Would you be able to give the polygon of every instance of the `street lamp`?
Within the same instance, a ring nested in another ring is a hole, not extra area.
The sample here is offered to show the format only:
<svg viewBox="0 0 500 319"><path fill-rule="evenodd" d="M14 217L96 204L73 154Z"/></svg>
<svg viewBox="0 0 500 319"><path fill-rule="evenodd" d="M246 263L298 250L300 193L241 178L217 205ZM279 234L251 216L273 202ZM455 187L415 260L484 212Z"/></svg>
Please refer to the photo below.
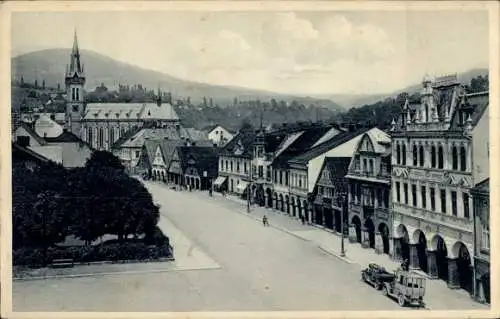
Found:
<svg viewBox="0 0 500 319"><path fill-rule="evenodd" d="M344 210L346 206L345 203L346 199L346 195L345 192L340 192L337 197L337 200L338 204L341 209L341 248L340 255L341 257L345 257L344 238Z"/></svg>

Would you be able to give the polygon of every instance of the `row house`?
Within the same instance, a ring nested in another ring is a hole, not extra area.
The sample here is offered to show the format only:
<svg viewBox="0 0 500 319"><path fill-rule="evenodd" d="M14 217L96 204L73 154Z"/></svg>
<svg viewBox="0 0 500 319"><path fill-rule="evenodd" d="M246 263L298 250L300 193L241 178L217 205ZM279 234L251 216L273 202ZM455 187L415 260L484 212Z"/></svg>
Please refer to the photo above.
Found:
<svg viewBox="0 0 500 319"><path fill-rule="evenodd" d="M345 177L347 173L350 162L350 157L326 157L316 183L314 193L316 194L312 203L315 223L322 226L327 229L342 235L342 223L344 236L348 235L348 223L349 219L347 211L346 188L346 182Z"/></svg>
<svg viewBox="0 0 500 319"><path fill-rule="evenodd" d="M351 158L357 144L364 133L371 130L380 131L378 128L363 128L359 130L351 130L339 133L324 142L313 147L301 154L292 158L288 162L289 168L289 176L295 176L288 181L294 185L289 186L294 197L293 201L302 200L306 200L309 202L313 201L317 191L316 184L324 161L326 157L343 158ZM308 205L309 207L306 213L306 219L317 224L322 224L322 219L321 210L313 210L313 205ZM339 187L339 189L345 186Z"/></svg>
<svg viewBox="0 0 500 319"><path fill-rule="evenodd" d="M219 153L218 178L214 181L215 190L220 191L226 191L237 194L240 196L246 195L250 180L250 175L253 153L253 145L256 135L253 129L245 129L238 132L225 146Z"/></svg>
<svg viewBox="0 0 500 319"><path fill-rule="evenodd" d="M179 185L187 185L193 189L206 190L211 188L212 182L215 177L217 177L218 159L218 149L210 145L204 145L192 144L190 145L177 146L173 152L168 171L169 176L173 176L172 183Z"/></svg>
<svg viewBox="0 0 500 319"><path fill-rule="evenodd" d="M389 135L384 132L370 132L363 135L351 160L346 178L348 179L348 195L349 219L351 227L350 234L350 242L360 242L364 248L373 248L378 253L390 254L392 226L390 210L391 200L391 140Z"/></svg>
<svg viewBox="0 0 500 319"><path fill-rule="evenodd" d="M419 269L427 273L430 278L440 278L446 281L450 288L462 288L472 292L473 268L473 226L472 211L473 203L470 191L478 177L488 175L488 145L489 131L488 108L488 92L466 95L455 74L434 79L424 77L420 101L406 101L397 123L393 120L392 135L392 173L393 239L394 251L393 256L396 260L407 259L412 269Z"/></svg>
<svg viewBox="0 0 500 319"><path fill-rule="evenodd" d="M272 170L272 184L273 188L272 199L272 207L277 210L287 213L294 217L307 216L308 204L307 196L301 195L307 181L304 175L296 172L292 172L289 164L289 160L303 153L312 147L322 143L342 131L338 126L330 125L314 125L301 130L289 133L282 141L276 150L271 164Z"/></svg>
<svg viewBox="0 0 500 319"><path fill-rule="evenodd" d="M475 236L474 259L475 268L474 285L474 296L477 301L489 304L491 303L490 270L490 215L489 192L489 177L487 179L477 184L471 191L474 203L474 230Z"/></svg>

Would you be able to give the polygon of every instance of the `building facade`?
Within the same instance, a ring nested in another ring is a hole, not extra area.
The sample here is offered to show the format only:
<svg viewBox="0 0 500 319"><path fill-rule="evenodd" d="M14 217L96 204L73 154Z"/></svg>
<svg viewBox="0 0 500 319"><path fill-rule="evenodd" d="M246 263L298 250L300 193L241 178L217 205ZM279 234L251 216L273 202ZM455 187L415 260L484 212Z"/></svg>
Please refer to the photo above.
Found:
<svg viewBox="0 0 500 319"><path fill-rule="evenodd" d="M393 121L392 134L392 190L394 259L409 259L410 268L423 270L432 278L442 278L452 289L463 288L472 293L473 245L473 229L472 210L473 204L469 189L474 185L473 174L474 135L482 135L483 140L489 139L477 125L487 113L488 99L478 100L475 96L466 94L455 74L434 79L424 77L420 101L406 101L400 118L397 123Z"/></svg>
<svg viewBox="0 0 500 319"><path fill-rule="evenodd" d="M210 127L205 131L207 131L208 139L212 141L212 142L220 147L224 146L226 144L234 137L234 133L225 128L220 125L215 125Z"/></svg>
<svg viewBox="0 0 500 319"><path fill-rule="evenodd" d="M365 133L361 139L353 156L349 168L347 178L349 182L348 200L351 241L361 243L364 248L372 248L378 253L389 254L391 250L392 222L390 213L391 177L391 141L389 135L380 133L376 135Z"/></svg>
<svg viewBox="0 0 500 319"><path fill-rule="evenodd" d="M475 270L474 283L475 287L474 292L475 298L480 302L490 304L491 300L490 271L490 215L489 192L489 178L476 185L471 191L474 203L474 219L475 247L474 260Z"/></svg>

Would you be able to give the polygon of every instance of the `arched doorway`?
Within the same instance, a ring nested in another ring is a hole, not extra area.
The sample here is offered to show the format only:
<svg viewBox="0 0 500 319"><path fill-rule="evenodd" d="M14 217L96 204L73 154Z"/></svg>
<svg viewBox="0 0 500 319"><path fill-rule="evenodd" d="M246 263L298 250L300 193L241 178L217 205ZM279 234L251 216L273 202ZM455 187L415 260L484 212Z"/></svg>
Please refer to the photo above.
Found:
<svg viewBox="0 0 500 319"><path fill-rule="evenodd" d="M280 211L284 212L285 211L284 208L284 202L283 195L281 194L279 194L279 207Z"/></svg>
<svg viewBox="0 0 500 319"><path fill-rule="evenodd" d="M457 269L460 287L470 293L472 292L473 273L471 265L471 258L468 250L466 246L461 242L457 242L454 246L454 251L458 253L456 254L457 258Z"/></svg>
<svg viewBox="0 0 500 319"><path fill-rule="evenodd" d="M397 234L400 238L399 237L400 243L400 252L402 260L409 260L409 236L408 232L406 228L403 224L400 224L397 229Z"/></svg>
<svg viewBox="0 0 500 319"><path fill-rule="evenodd" d="M413 235L414 237L414 241L416 244L417 253L419 265L418 265L421 270L427 273L428 272L427 245L427 240L425 235L421 230L417 229Z"/></svg>
<svg viewBox="0 0 500 319"><path fill-rule="evenodd" d="M297 208L297 216L300 217L303 215L301 204L300 198L299 200L298 197L296 202Z"/></svg>
<svg viewBox="0 0 500 319"><path fill-rule="evenodd" d="M257 186L259 187L254 188L256 201L257 204L262 207L263 206L265 205L265 199L264 190L262 186L262 185Z"/></svg>
<svg viewBox="0 0 500 319"><path fill-rule="evenodd" d="M291 210L292 216L296 216L296 202L294 197L291 197Z"/></svg>
<svg viewBox="0 0 500 319"><path fill-rule="evenodd" d="M288 195L285 196L286 212L288 214L290 214L290 200Z"/></svg>
<svg viewBox="0 0 500 319"><path fill-rule="evenodd" d="M278 210L279 208L279 204L278 197L277 193L273 193L273 205L274 209Z"/></svg>
<svg viewBox="0 0 500 319"><path fill-rule="evenodd" d="M375 246L375 228L372 220L370 219L372 218L367 218L365 221L364 226L366 230L368 238L368 243L370 248L374 248Z"/></svg>
<svg viewBox="0 0 500 319"><path fill-rule="evenodd" d="M355 226L356 237L356 241L360 243L361 243L362 238L361 227L361 221L359 217L357 216L353 216L351 223Z"/></svg>
<svg viewBox="0 0 500 319"><path fill-rule="evenodd" d="M267 201L267 207L268 207L272 208L273 206L273 201L272 192L270 188L268 188L266 189Z"/></svg>
<svg viewBox="0 0 500 319"><path fill-rule="evenodd" d="M385 254L389 254L390 249L389 236L389 230L388 226L384 223L380 223L378 227L378 231L380 232L382 238L383 246L383 251Z"/></svg>
<svg viewBox="0 0 500 319"><path fill-rule="evenodd" d="M438 278L439 278L446 281L448 280L448 259L447 261L448 254L446 245L442 237L438 235L437 235L433 238L432 242L432 246L435 247L436 251L436 261L438 273Z"/></svg>

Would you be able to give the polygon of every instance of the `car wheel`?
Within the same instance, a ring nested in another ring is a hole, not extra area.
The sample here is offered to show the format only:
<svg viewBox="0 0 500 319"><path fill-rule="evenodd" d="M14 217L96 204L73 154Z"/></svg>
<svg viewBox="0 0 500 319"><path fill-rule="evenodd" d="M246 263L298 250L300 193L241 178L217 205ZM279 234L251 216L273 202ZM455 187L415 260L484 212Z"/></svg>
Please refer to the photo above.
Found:
<svg viewBox="0 0 500 319"><path fill-rule="evenodd" d="M402 307L403 307L407 304L406 303L405 299L403 295L399 295L398 298L398 304Z"/></svg>

